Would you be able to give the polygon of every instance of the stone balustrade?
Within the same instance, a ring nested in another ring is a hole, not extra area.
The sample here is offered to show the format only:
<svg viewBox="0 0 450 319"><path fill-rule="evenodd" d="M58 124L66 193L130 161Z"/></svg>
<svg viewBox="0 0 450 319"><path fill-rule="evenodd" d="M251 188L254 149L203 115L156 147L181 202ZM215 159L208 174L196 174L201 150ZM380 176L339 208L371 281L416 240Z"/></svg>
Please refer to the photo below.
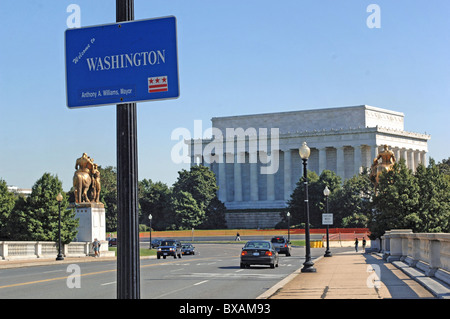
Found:
<svg viewBox="0 0 450 319"><path fill-rule="evenodd" d="M31 259L38 258L52 258L57 256L58 252L58 244L54 242L34 241L0 241L0 261L5 260ZM66 245L62 245L61 252L66 257L81 257L88 256L93 254L92 247L92 243L88 242L73 242ZM108 251L108 241L101 241L101 245L100 250L103 255L110 255Z"/></svg>
<svg viewBox="0 0 450 319"><path fill-rule="evenodd" d="M450 233L414 233L409 229L388 230L382 237L382 248L383 258L389 262L401 260L410 266L417 268L424 272L426 276L435 277L450 285Z"/></svg>

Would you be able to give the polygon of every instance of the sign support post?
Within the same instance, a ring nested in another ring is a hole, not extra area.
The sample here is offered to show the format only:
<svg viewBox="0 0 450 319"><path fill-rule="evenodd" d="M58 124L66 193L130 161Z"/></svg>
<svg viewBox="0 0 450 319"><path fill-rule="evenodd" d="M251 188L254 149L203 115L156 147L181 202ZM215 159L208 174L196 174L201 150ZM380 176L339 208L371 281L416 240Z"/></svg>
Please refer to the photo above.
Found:
<svg viewBox="0 0 450 319"><path fill-rule="evenodd" d="M140 267L139 244L138 219L138 164L137 141L137 116L136 103L127 103L125 104L118 104L116 113L117 119L117 195L118 227L117 236L118 240L117 259L117 299L140 299ZM134 20L134 0L116 0L116 22L130 21Z"/></svg>

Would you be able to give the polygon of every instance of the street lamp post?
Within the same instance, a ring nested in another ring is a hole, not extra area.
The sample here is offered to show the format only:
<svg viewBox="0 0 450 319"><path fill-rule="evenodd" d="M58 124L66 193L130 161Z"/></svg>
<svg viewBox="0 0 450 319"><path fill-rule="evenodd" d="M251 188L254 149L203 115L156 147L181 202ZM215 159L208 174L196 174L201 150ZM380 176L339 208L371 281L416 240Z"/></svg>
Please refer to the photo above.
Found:
<svg viewBox="0 0 450 319"><path fill-rule="evenodd" d="M149 218L148 216L150 223L149 239L149 246L150 244L149 248L151 251L152 247L152 216L153 215L149 214Z"/></svg>
<svg viewBox="0 0 450 319"><path fill-rule="evenodd" d="M301 272L316 272L316 268L314 268L314 264L311 259L310 242L310 238L309 215L309 207L308 190L307 167L307 161L310 155L310 149L304 141L299 150L300 157L302 158L303 164L303 172L305 191L305 201L304 199L305 204L306 216L305 239L305 246L306 252L304 266L301 270Z"/></svg>
<svg viewBox="0 0 450 319"><path fill-rule="evenodd" d="M287 212L288 224L288 242L290 242L290 212Z"/></svg>
<svg viewBox="0 0 450 319"><path fill-rule="evenodd" d="M329 249L329 225L327 222L326 229L326 233L327 245L324 257L332 257L332 255ZM323 192L323 193L326 198L326 211L327 215L329 213L328 208L329 208L328 203L328 198L330 194L330 191L327 186L326 186Z"/></svg>
<svg viewBox="0 0 450 319"><path fill-rule="evenodd" d="M61 203L63 199L63 197L61 193L60 193L56 196L57 202L58 200L59 216L59 237L58 254L56 260L64 260L64 259L61 253Z"/></svg>

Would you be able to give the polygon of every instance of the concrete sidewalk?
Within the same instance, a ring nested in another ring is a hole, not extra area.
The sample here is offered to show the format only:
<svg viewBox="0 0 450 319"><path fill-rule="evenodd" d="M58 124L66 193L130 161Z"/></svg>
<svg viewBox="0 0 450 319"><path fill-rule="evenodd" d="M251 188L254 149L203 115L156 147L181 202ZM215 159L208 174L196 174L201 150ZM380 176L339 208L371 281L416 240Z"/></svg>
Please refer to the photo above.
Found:
<svg viewBox="0 0 450 319"><path fill-rule="evenodd" d="M421 299L450 298L450 288L429 277L429 284L420 283L409 276L401 267L397 267L392 263L385 262L378 254L367 254L352 252L333 254L332 258L319 257L315 262L316 273L301 273L299 270L257 298L260 299ZM437 290L431 285L442 285Z"/></svg>

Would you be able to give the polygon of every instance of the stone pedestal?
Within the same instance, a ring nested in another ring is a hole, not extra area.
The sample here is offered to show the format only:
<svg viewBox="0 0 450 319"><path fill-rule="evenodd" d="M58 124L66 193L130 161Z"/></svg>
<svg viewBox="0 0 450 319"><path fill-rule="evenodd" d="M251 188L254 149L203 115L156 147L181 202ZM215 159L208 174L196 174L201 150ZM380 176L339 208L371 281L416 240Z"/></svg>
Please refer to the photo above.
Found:
<svg viewBox="0 0 450 319"><path fill-rule="evenodd" d="M106 232L105 209L103 203L83 203L76 205L76 218L79 218L79 226L78 233L76 239L79 242L93 242L96 237L100 242L106 241Z"/></svg>

